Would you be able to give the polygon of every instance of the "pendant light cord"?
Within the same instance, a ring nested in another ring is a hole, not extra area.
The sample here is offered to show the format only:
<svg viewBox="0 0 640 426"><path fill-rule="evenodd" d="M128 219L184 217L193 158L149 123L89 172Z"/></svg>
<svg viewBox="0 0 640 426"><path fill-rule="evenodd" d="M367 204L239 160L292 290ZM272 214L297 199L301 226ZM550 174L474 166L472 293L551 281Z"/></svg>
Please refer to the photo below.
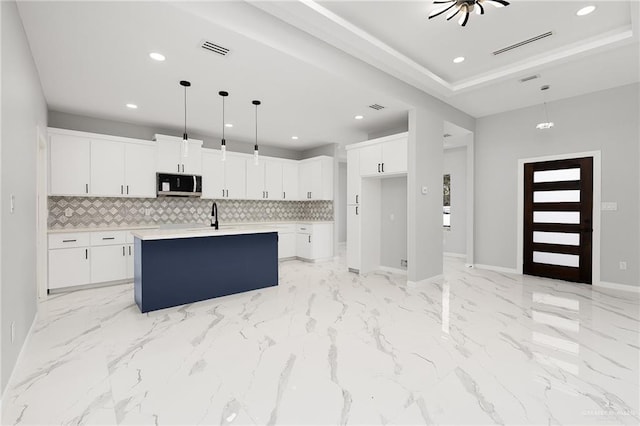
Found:
<svg viewBox="0 0 640 426"><path fill-rule="evenodd" d="M222 137L223 141L225 138L225 98L226 97L222 96L222 119L222 128L223 132Z"/></svg>
<svg viewBox="0 0 640 426"><path fill-rule="evenodd" d="M255 105L255 144L256 148L258 145L258 141L257 137L258 131L258 117L257 113L258 105Z"/></svg>
<svg viewBox="0 0 640 426"><path fill-rule="evenodd" d="M187 139L188 138L187 135L187 88L185 85L184 90L184 135Z"/></svg>

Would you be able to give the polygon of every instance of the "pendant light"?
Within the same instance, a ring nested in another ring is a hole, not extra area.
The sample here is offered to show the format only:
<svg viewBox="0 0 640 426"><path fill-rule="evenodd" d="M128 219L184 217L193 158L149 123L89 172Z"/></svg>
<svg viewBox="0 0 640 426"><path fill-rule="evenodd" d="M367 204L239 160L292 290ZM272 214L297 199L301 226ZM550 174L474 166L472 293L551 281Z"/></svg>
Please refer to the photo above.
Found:
<svg viewBox="0 0 640 426"><path fill-rule="evenodd" d="M191 86L191 82L183 80L179 84L184 87L184 127L182 147L182 156L187 158L188 154L188 146L187 121L187 88Z"/></svg>
<svg viewBox="0 0 640 426"><path fill-rule="evenodd" d="M224 91L220 91L219 94L222 98L222 129L221 152L221 159L222 161L226 161L226 151L225 128L225 99L229 94L228 92Z"/></svg>
<svg viewBox="0 0 640 426"><path fill-rule="evenodd" d="M554 122L550 121L547 107L547 103L545 99L544 103L545 121L541 122L536 125L537 130L545 130L550 129L554 126ZM543 85L540 90L544 92L546 91L551 87L548 85Z"/></svg>
<svg viewBox="0 0 640 426"><path fill-rule="evenodd" d="M254 164L257 165L259 164L259 151L257 133L258 135L258 121L257 119L258 115L257 110L258 112L258 107L261 103L261 101L257 100L253 100L252 103L255 107L255 136L254 157Z"/></svg>

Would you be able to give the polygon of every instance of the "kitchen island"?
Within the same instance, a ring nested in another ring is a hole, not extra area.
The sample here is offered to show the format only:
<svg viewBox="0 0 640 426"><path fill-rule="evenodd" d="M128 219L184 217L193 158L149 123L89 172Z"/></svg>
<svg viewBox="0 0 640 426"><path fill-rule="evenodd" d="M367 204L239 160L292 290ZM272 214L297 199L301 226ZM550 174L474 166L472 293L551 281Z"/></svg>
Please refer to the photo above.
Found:
<svg viewBox="0 0 640 426"><path fill-rule="evenodd" d="M142 313L156 310L252 290L278 285L278 234L275 229L267 227L239 227L216 230L212 228L178 229L155 229L134 231L134 289L135 301Z"/></svg>

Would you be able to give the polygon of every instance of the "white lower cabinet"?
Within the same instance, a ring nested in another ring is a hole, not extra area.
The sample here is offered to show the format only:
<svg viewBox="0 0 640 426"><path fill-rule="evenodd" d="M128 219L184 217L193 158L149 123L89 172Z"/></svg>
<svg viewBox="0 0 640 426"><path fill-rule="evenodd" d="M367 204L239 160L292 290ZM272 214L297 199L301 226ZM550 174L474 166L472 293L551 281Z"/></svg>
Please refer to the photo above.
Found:
<svg viewBox="0 0 640 426"><path fill-rule="evenodd" d="M360 271L360 235L361 231L360 216L360 205L349 205L347 208L347 265L349 270Z"/></svg>
<svg viewBox="0 0 640 426"><path fill-rule="evenodd" d="M89 247L81 248L71 248L53 249L49 250L48 257L49 270L48 273L48 289L54 289L89 284L91 280L90 268L89 251Z"/></svg>
<svg viewBox="0 0 640 426"><path fill-rule="evenodd" d="M48 289L55 289L107 282L129 280L134 277L134 258L133 237L129 231L104 231L49 234L49 262Z"/></svg>
<svg viewBox="0 0 640 426"><path fill-rule="evenodd" d="M126 279L126 268L127 264L126 249L125 245L113 245L111 246L100 246L91 248L91 282L96 283L121 280Z"/></svg>
<svg viewBox="0 0 640 426"><path fill-rule="evenodd" d="M296 232L296 247L297 257L308 260L318 260L333 257L333 224L329 223L306 223L302 224L298 224Z"/></svg>
<svg viewBox="0 0 640 426"><path fill-rule="evenodd" d="M296 257L296 228L295 224L283 224L275 226L278 231L278 258L281 259L292 258Z"/></svg>

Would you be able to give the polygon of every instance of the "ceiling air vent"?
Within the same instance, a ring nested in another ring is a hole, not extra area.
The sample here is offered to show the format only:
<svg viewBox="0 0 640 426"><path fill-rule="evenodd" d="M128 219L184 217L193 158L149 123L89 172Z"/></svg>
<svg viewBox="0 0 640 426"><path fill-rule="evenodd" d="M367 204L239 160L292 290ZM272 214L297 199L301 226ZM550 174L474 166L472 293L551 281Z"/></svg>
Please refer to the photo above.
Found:
<svg viewBox="0 0 640 426"><path fill-rule="evenodd" d="M371 108L375 110L380 110L385 108L384 106L377 104L373 104L368 106L370 107L368 108Z"/></svg>
<svg viewBox="0 0 640 426"><path fill-rule="evenodd" d="M531 76L525 77L519 80L520 83L523 83L540 78L540 76L538 73L537 75L533 75Z"/></svg>
<svg viewBox="0 0 640 426"><path fill-rule="evenodd" d="M216 44L206 40L202 42L200 46L204 49L213 52L222 56L224 56L228 55L230 51L229 49Z"/></svg>
<svg viewBox="0 0 640 426"><path fill-rule="evenodd" d="M545 33L544 33L526 40L520 42L495 51L494 50L493 55L498 55L515 49L534 42L551 36L554 34L550 31Z"/></svg>

